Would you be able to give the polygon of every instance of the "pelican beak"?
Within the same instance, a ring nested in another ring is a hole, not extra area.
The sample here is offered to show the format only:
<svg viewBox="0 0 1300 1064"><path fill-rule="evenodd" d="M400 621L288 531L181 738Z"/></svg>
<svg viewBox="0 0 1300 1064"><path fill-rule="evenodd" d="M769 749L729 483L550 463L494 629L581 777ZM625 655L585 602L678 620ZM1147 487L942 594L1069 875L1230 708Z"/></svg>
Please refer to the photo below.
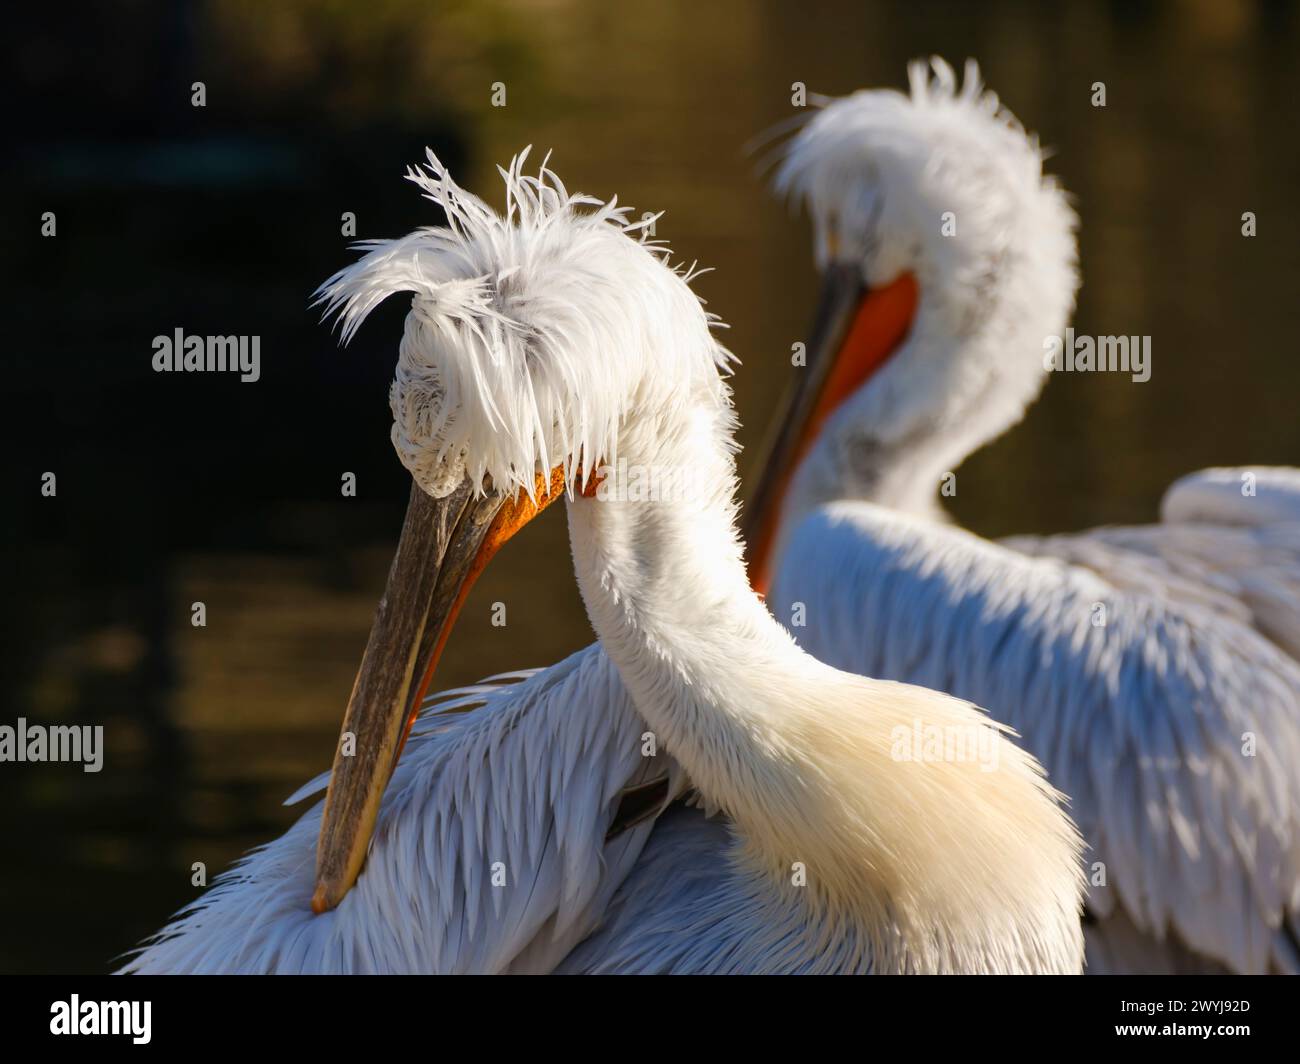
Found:
<svg viewBox="0 0 1300 1064"><path fill-rule="evenodd" d="M752 586L762 595L768 590L773 550L783 502L793 473L836 408L886 362L908 334L917 306L918 290L914 275L906 273L882 288L866 288L857 264L835 262L825 272L804 366L797 368L774 423L776 429L766 445L758 486L746 509L744 531L749 550L749 567Z"/></svg>
<svg viewBox="0 0 1300 1064"><path fill-rule="evenodd" d="M499 547L564 491L564 470L561 466L548 475L538 474L533 498L480 491L467 479L445 498L435 499L413 484L401 536L347 708L326 799L317 851L316 882L311 907L318 914L335 908L356 881L362 869L383 796L454 622L473 583Z"/></svg>

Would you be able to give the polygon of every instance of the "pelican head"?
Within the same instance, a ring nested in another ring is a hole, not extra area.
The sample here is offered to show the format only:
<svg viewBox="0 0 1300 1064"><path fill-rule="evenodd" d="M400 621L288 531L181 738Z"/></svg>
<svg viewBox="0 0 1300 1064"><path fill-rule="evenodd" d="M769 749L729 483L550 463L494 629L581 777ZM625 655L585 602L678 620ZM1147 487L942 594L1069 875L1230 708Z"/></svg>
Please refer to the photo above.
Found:
<svg viewBox="0 0 1300 1064"><path fill-rule="evenodd" d="M336 755L317 854L316 912L336 907L360 873L383 793L457 612L473 581L499 546L560 495L594 492L603 465L617 461L619 440L631 412L653 425L656 411L680 406L684 394L725 388L717 371L731 358L709 333L712 322L689 287L690 273L667 269L667 246L647 238L648 222L630 223L627 208L569 192L544 163L536 177L522 174L527 150L503 170L506 209L501 215L456 184L434 155L406 176L446 213L447 226L424 228L398 240L366 242L364 256L326 281L317 293L328 314L337 314L346 343L375 305L398 291L412 293L390 396L393 447L414 480L403 532L342 728L356 750Z"/></svg>
<svg viewBox="0 0 1300 1064"><path fill-rule="evenodd" d="M822 297L777 444L750 512L749 533L756 573L765 568L782 503L787 519L828 497L862 497L910 510L932 506L941 472L1017 421L1045 382L1044 339L1063 332L1077 290L1075 216L1061 187L1043 172L1043 152L993 94L983 90L976 64L968 62L963 86L943 60L910 65L910 94L878 89L827 101L785 146L775 188L807 206L815 228L815 259L824 279Z"/></svg>

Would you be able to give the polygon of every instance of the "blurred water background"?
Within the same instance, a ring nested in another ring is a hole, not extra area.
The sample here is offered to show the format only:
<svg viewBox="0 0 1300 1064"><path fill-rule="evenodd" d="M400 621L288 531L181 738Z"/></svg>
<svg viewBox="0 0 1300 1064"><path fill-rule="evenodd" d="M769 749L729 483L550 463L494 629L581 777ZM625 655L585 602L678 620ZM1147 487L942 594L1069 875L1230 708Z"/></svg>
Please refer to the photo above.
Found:
<svg viewBox="0 0 1300 1064"><path fill-rule="evenodd" d="M1179 3L868 3L684 2L615 6L600 0L211 2L107 4L56 23L23 6L9 13L0 55L15 84L3 153L6 239L0 253L8 332L4 362L4 701L0 721L104 725L105 768L91 775L74 765L1 764L0 971L99 971L193 896L192 863L215 873L296 818L280 801L328 763L406 501L408 479L390 449L386 395L406 301L392 300L344 351L307 305L313 287L350 258L340 216L355 211L359 237L394 236L440 219L400 176L431 145L467 186L500 203L494 166L528 143L547 150L569 186L666 214L658 228L683 257L716 267L697 287L731 326L746 475L784 382L791 343L804 337L816 288L807 227L766 193L742 145L789 114L792 82L829 94L905 82L905 62L931 53L980 59L988 82L1046 145L1082 216L1079 332L1152 336L1153 378L1140 385L1120 375L1058 375L1023 425L963 467L953 510L986 536L1151 520L1171 479L1206 464L1298 462L1300 172L1293 111L1300 94L1300 16L1290 3L1202 0ZM592 638L573 583L562 509L556 506L502 553L473 594L444 660L443 685L556 660ZM151 338L180 327L191 333L261 335L262 380L153 374ZM57 498L39 496L42 472L58 473ZM57 213L57 237L40 237L41 212ZM1256 211L1259 236L1242 238L1241 214ZM340 476L356 473L359 497L341 497ZM508 626L489 625L494 601L507 603ZM206 603L207 627L190 626L192 602ZM207 107L191 107L192 82L206 83ZM491 107L492 83L506 84L507 107ZM1107 84L1107 107L1090 104L1095 81Z"/></svg>

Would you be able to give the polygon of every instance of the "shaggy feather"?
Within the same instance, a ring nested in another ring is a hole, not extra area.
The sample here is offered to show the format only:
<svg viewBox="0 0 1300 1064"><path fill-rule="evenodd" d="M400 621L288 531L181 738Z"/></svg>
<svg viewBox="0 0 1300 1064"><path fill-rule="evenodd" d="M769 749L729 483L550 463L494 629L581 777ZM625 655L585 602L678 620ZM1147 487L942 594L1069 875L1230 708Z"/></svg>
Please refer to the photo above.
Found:
<svg viewBox="0 0 1300 1064"><path fill-rule="evenodd" d="M380 301L398 292L413 292L389 400L394 419L392 439L399 457L421 486L436 498L448 493L466 473L480 484L486 475L499 490L534 492L535 472L563 464L570 490L580 470L591 478L602 463L617 463L620 420L634 405L655 402L658 390L696 378L720 384L716 370L728 368L732 358L702 327L713 320L686 285L666 286L657 281L671 252L665 242L650 240L647 221L629 221L630 208L569 192L544 162L535 177L523 174L528 149L500 171L505 186L506 212L501 216L455 182L431 151L423 170L413 169L407 175L447 216L448 226L421 229L401 239L361 242L366 255L327 280L316 293L327 314L337 314L346 343ZM699 324L693 349L680 346L669 325L684 316ZM699 272L678 271L688 284Z"/></svg>

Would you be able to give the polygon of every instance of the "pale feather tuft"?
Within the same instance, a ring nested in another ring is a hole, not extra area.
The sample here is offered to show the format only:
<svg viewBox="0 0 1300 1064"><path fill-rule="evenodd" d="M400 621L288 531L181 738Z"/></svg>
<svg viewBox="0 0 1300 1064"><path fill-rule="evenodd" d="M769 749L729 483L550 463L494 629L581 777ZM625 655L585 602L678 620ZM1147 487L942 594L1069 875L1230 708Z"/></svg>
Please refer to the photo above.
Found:
<svg viewBox="0 0 1300 1064"><path fill-rule="evenodd" d="M590 477L601 463L616 461L620 422L631 409L687 383L717 378L733 359L710 335L710 327L722 325L688 288L701 269L670 267L668 244L650 238L650 219L631 221L629 208L569 191L544 161L535 177L523 172L527 148L499 171L506 190L503 215L458 185L431 151L423 169L412 168L406 176L446 213L447 226L422 228L400 239L362 242L363 258L326 280L315 299L339 319L345 344L380 301L398 292L413 292L390 398L394 421L392 437L397 454L419 484L434 497L447 494L466 473L478 483L487 476L499 490L533 492L536 474L563 464L570 490L580 472Z"/></svg>
<svg viewBox="0 0 1300 1064"><path fill-rule="evenodd" d="M842 98L814 97L815 113L786 144L774 184L777 191L807 206L818 228L817 256L823 266L829 259L884 256L885 263L866 262L868 268L891 265L896 257L880 246L895 238L913 241L923 233L934 233L925 250L938 253L948 244L992 253L988 239L954 241L940 233L940 214L953 210L960 230L968 226L1010 237L1020 205L1039 196L1054 203L1055 228L1070 234L1076 220L1055 180L1043 174L1044 154L1038 142L981 82L977 63L967 61L964 84L959 88L954 70L937 56L928 65L921 60L909 64L910 95L890 89L863 90ZM889 279L867 274L872 283Z"/></svg>

